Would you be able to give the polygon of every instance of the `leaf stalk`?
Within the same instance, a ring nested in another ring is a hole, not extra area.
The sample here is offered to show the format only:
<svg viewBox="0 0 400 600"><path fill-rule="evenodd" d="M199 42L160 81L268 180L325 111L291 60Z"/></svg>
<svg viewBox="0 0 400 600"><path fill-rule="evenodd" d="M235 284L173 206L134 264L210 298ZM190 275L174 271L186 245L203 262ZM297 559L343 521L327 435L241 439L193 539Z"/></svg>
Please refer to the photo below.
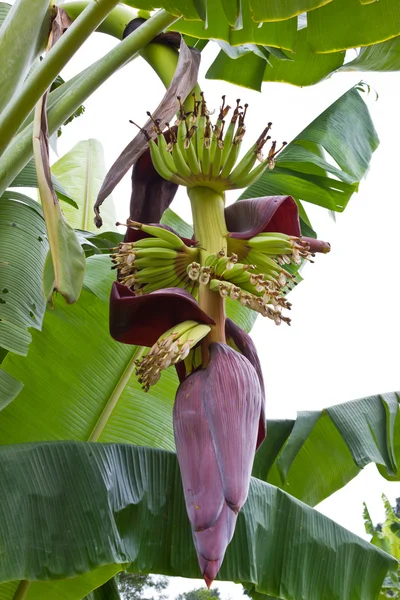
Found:
<svg viewBox="0 0 400 600"><path fill-rule="evenodd" d="M0 117L0 156L4 152L26 117L62 69L72 57L83 43L118 3L118 0L98 0L91 3L76 20L59 41L46 56L40 64L26 81L19 95L10 101Z"/></svg>
<svg viewBox="0 0 400 600"><path fill-rule="evenodd" d="M129 61L148 44L158 34L178 19L164 10L160 10L139 28L99 60L49 95L48 106L48 122L49 134L52 135L79 106L116 71ZM0 169L0 196L10 185L32 156L32 123L29 123L14 139L1 158Z"/></svg>
<svg viewBox="0 0 400 600"><path fill-rule="evenodd" d="M145 348L139 345L134 351L126 367L119 380L110 397L101 414L88 439L89 442L97 442L110 418L112 413L129 381L135 372L136 367L136 363L143 355Z"/></svg>
<svg viewBox="0 0 400 600"><path fill-rule="evenodd" d="M31 584L31 582L26 580L21 580L13 596L13 600L25 600Z"/></svg>

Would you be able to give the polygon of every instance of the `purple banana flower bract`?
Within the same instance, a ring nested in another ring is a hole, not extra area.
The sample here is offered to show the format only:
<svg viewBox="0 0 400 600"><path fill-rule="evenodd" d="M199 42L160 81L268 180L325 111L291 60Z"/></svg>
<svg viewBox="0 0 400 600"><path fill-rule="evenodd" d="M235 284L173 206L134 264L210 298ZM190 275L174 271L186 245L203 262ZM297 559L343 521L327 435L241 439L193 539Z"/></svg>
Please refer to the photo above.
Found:
<svg viewBox="0 0 400 600"><path fill-rule="evenodd" d="M215 324L214 320L201 310L198 304L191 294L180 288L170 288L158 290L145 295L137 295L125 285L114 281L112 289L110 303L110 332L112 337L118 341L124 343L151 347L162 334L174 326L186 320L191 320L210 325Z"/></svg>
<svg viewBox="0 0 400 600"><path fill-rule="evenodd" d="M298 208L294 199L290 196L272 196L238 201L225 209L225 216L227 227L230 232L231 237L239 239L248 239L262 232L279 232L294 236L301 236Z"/></svg>
<svg viewBox="0 0 400 600"><path fill-rule="evenodd" d="M256 347L251 337L231 319L227 318L225 324L225 331L228 344L232 341L237 348L250 362L254 368L258 376L261 389L262 397L257 443L257 449L266 437L266 418L265 395L265 389L261 366Z"/></svg>
<svg viewBox="0 0 400 600"><path fill-rule="evenodd" d="M137 161L133 167L132 174L132 188L130 206L130 218L141 223L159 222L164 212L170 205L179 187L175 184L162 178L155 169L151 160L149 147L147 148Z"/></svg>
<svg viewBox="0 0 400 600"><path fill-rule="evenodd" d="M262 232L277 232L284 233L290 236L299 237L301 236L299 213L297 204L293 197L289 196L273 196L271 197L263 197L238 201L225 209L225 216L227 227L230 232L229 236L238 239L249 239L257 235ZM311 253L318 252L326 253L330 251L330 245L325 242L311 238L302 237L309 245Z"/></svg>
<svg viewBox="0 0 400 600"><path fill-rule="evenodd" d="M201 570L208 586L212 583L221 565L226 548L232 538L238 513L247 497L256 446L263 395L257 373L247 358L225 344L215 342L209 346L210 362L206 368L198 370L183 381L178 389L174 409L174 428L177 453L180 466L186 505Z"/></svg>

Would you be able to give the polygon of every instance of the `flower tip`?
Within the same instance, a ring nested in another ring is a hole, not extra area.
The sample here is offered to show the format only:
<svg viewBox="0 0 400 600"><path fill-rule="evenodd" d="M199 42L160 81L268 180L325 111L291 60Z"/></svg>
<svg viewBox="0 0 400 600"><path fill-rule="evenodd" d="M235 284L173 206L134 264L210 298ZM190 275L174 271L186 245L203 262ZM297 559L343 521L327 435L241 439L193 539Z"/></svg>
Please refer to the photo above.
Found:
<svg viewBox="0 0 400 600"><path fill-rule="evenodd" d="M218 573L221 566L221 562L219 559L215 560L208 560L203 557L199 552L198 555L198 560L202 574L208 589L210 588Z"/></svg>
<svg viewBox="0 0 400 600"><path fill-rule="evenodd" d="M307 243L309 247L309 251L312 253L322 253L326 254L330 252L331 248L331 247L330 243L320 240L312 238L306 237L301 238Z"/></svg>

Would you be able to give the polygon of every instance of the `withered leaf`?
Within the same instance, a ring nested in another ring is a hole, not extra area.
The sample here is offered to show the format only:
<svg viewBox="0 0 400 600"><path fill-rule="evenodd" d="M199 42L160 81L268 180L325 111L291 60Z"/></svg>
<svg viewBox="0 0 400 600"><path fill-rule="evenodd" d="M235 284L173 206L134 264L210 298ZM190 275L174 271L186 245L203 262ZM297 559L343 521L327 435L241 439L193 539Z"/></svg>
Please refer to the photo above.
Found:
<svg viewBox="0 0 400 600"><path fill-rule="evenodd" d="M49 142L46 104L49 91L48 89L36 105L33 130L33 149L38 182L50 249L45 263L43 277L43 289L45 297L51 302L55 291L60 292L68 303L74 303L78 298L82 287L85 270L85 256L75 232L67 222L62 212L52 183L49 158ZM56 7L47 49L49 52L72 22L65 11Z"/></svg>
<svg viewBox="0 0 400 600"><path fill-rule="evenodd" d="M177 96L186 98L197 82L198 73L200 62L200 54L196 49L188 48L182 37L181 39L178 64L173 78L160 104L152 114L154 119L160 120L161 127L171 120L177 111ZM147 148L147 141L143 133L139 132L123 151L117 159L107 174L99 193L94 207L96 227L101 227L102 223L99 209L103 202L112 192L121 179ZM145 124L143 129L147 131L148 135L153 139L157 136L150 118Z"/></svg>

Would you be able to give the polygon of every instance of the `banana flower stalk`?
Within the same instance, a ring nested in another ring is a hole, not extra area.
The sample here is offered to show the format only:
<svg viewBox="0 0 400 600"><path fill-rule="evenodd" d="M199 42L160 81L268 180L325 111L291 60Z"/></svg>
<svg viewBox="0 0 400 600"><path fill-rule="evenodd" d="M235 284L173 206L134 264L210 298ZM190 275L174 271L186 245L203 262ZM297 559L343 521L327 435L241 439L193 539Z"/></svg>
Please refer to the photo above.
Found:
<svg viewBox="0 0 400 600"><path fill-rule="evenodd" d="M286 296L296 281L298 269L306 261L312 261L315 252L329 253L330 244L301 236L298 206L291 196L266 197L240 201L226 208L224 191L249 185L274 166L277 153L282 150L272 141L265 159L262 151L270 139L271 122L239 162L238 157L245 130L246 105L242 106L238 100L229 124L224 125L230 109L224 98L216 123L212 125L204 96L193 95L192 111L188 111L178 97L178 119L173 125L154 119L152 137L145 132L149 147L134 169L130 215L126 237L112 255L118 277L111 294L110 330L113 337L121 342L151 347L148 353L137 365L137 375L145 390L157 383L163 369L175 365L180 381L173 412L174 433L185 501L200 569L208 587L216 577L234 532L238 514L247 497L254 455L266 434L265 392L261 366L254 343L246 333L225 315L225 299L229 297L279 324L290 320L283 312L291 307ZM183 238L169 228L157 224L172 199L179 184L187 187L194 221L194 239Z"/></svg>

